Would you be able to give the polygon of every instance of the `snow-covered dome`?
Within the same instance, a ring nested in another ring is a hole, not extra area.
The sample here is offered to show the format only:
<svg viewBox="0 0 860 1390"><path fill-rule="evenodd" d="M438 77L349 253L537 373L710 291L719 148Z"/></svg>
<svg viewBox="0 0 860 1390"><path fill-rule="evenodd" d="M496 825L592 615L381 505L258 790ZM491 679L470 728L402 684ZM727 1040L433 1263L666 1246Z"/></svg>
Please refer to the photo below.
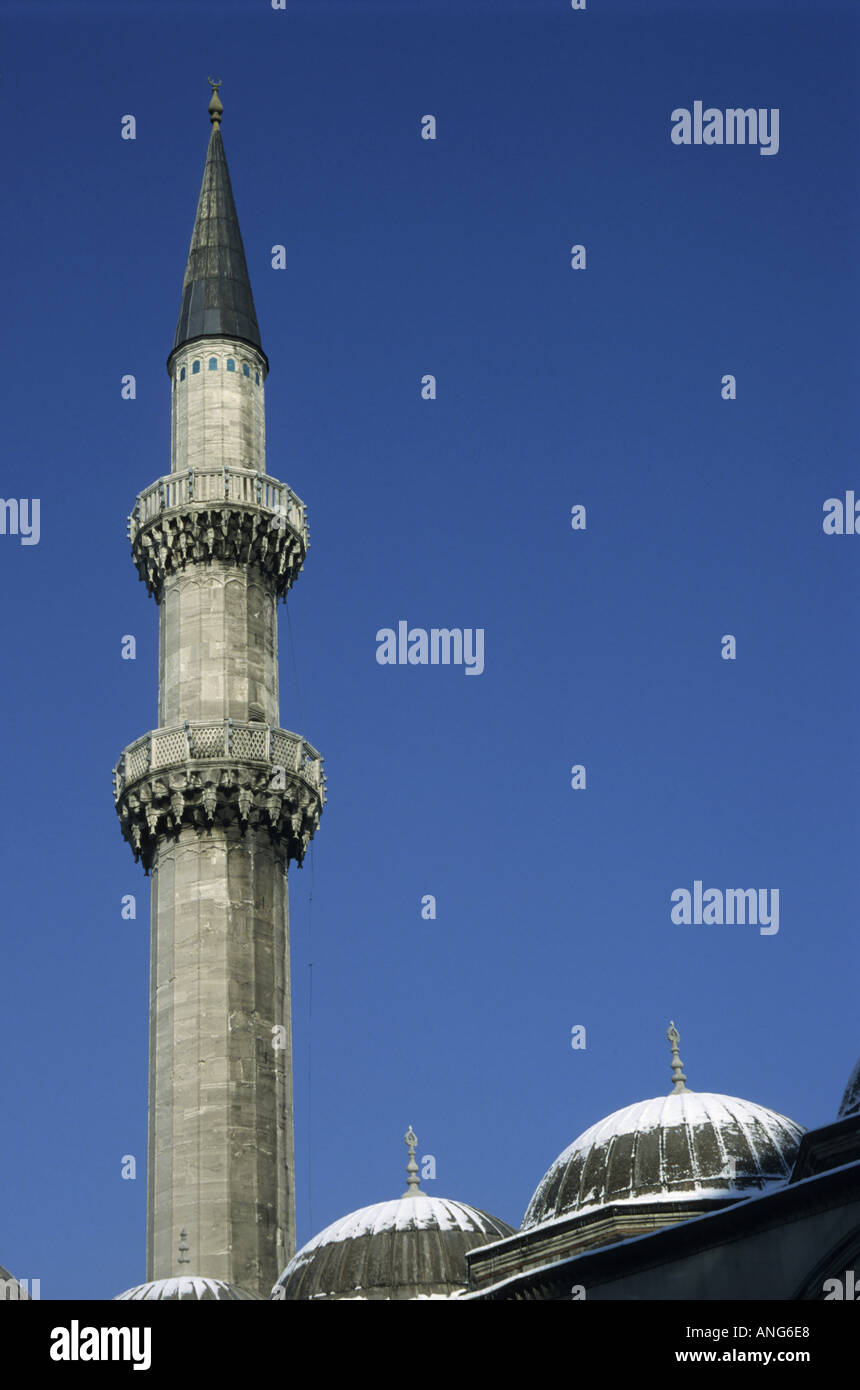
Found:
<svg viewBox="0 0 860 1390"><path fill-rule="evenodd" d="M414 1155L415 1137L410 1127L405 1140L410 1148L409 1187L401 1198L367 1206L329 1225L296 1253L277 1282L270 1297L274 1300L407 1300L460 1297L467 1284L466 1251L513 1234L513 1228L493 1216L461 1202L426 1195L419 1190Z"/></svg>
<svg viewBox="0 0 860 1390"><path fill-rule="evenodd" d="M792 1120L762 1106L738 1098L687 1090L677 1051L677 1034L673 1024L668 1035L673 1042L673 1078L676 1084L672 1094L631 1104L593 1125L560 1154L542 1180L530 1202L523 1223L523 1230L566 1216L616 1204L700 1201L707 1199L735 1200L787 1180L804 1130Z"/></svg>
<svg viewBox="0 0 860 1390"><path fill-rule="evenodd" d="M320 1300L398 1300L457 1297L465 1290L467 1278L466 1251L513 1234L511 1226L477 1209L457 1201L419 1194L367 1206L331 1224L296 1253L279 1279L272 1293L272 1299Z"/></svg>
<svg viewBox="0 0 860 1390"><path fill-rule="evenodd" d="M858 1060L848 1081L839 1110L839 1119L860 1114L860 1060Z"/></svg>
<svg viewBox="0 0 860 1390"><path fill-rule="evenodd" d="M206 1301L259 1300L258 1296L225 1281L190 1275L161 1279L136 1286L116 1296L115 1300L154 1300L158 1301L173 1300Z"/></svg>

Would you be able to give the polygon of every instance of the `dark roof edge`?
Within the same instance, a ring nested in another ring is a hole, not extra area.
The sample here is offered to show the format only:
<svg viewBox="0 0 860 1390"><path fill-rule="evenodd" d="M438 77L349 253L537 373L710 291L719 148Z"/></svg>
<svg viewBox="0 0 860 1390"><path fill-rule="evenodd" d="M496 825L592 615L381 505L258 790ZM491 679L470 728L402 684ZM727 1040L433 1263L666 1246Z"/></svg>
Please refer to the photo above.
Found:
<svg viewBox="0 0 860 1390"><path fill-rule="evenodd" d="M856 1198L860 1161L850 1163L730 1204L722 1209L611 1244L573 1253L523 1271L519 1271L483 1288L469 1289L465 1301L493 1300L502 1296L501 1292L560 1277L561 1270L591 1271L590 1286L612 1282L614 1278L635 1276L688 1255L730 1243L793 1219L792 1208L797 1206L799 1193L805 1188L812 1198L812 1209L823 1209L838 1204L843 1197ZM612 1267L622 1247L628 1262L623 1271ZM750 1212L754 1219L748 1223Z"/></svg>

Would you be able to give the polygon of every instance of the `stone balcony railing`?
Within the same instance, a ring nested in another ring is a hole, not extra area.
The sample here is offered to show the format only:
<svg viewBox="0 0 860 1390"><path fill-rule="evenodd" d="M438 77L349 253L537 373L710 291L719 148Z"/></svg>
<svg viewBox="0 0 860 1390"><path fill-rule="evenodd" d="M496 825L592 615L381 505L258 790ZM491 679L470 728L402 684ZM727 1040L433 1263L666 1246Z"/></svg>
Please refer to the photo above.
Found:
<svg viewBox="0 0 860 1390"><path fill-rule="evenodd" d="M301 569L310 542L305 504L284 483L256 471L230 467L197 468L164 476L140 493L128 520L128 533L136 566L151 594L160 599L165 577L190 562L222 561L234 565L255 564L273 578L278 596L284 596Z"/></svg>
<svg viewBox="0 0 860 1390"><path fill-rule="evenodd" d="M184 507L190 504L225 500L258 506L281 518L308 544L308 531L305 505L288 486L269 476L255 471L229 467L212 467L173 473L161 478L140 493L128 521L129 537L133 542L138 529L165 511Z"/></svg>
<svg viewBox="0 0 860 1390"><path fill-rule="evenodd" d="M151 731L125 749L113 773L114 797L124 837L147 870L153 865L158 838L191 825L199 830L264 828L285 846L288 859L302 860L307 844L318 826L325 798L325 779L321 755L302 737L267 724L229 720L191 721Z"/></svg>

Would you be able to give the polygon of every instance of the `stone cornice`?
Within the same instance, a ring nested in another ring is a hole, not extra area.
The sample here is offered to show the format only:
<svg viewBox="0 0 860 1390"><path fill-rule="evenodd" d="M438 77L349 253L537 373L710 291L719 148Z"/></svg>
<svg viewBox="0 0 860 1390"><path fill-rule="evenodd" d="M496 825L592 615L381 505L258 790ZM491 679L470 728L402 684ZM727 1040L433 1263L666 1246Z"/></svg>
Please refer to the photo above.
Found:
<svg viewBox="0 0 860 1390"><path fill-rule="evenodd" d="M287 486L268 476L249 470L224 467L192 470L165 476L139 494L127 524L134 562L150 594L160 601L166 576L192 564L216 561L235 566L256 566L273 585L277 597L284 597L301 570L309 544L305 506Z"/></svg>
<svg viewBox="0 0 860 1390"><path fill-rule="evenodd" d="M287 859L302 862L307 845L317 828L325 799L325 781L320 754L299 736L267 725L228 720L215 722L188 722L148 733L124 750L114 772L114 797L123 835L147 871L152 867L159 838L189 826L203 831L215 828L264 828L284 846Z"/></svg>
<svg viewBox="0 0 860 1390"><path fill-rule="evenodd" d="M470 1290L480 1290L506 1279L575 1255L583 1255L606 1245L628 1240L720 1210L733 1203L731 1198L704 1199L692 1200L612 1203L585 1213L579 1212L519 1232L503 1241L480 1247L466 1255L470 1274Z"/></svg>

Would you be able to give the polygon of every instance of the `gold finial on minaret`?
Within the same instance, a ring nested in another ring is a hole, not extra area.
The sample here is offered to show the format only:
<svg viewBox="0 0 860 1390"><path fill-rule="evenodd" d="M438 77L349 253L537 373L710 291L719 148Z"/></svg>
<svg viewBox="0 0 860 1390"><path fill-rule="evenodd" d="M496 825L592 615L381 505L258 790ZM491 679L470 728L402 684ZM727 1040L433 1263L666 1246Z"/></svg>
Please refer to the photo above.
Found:
<svg viewBox="0 0 860 1390"><path fill-rule="evenodd" d="M670 1022L670 1026L667 1032L667 1037L671 1044L672 1050L672 1079L674 1083L671 1094L686 1092L686 1077L683 1070L683 1064L680 1059L678 1046L680 1039L680 1035L673 1022Z"/></svg>
<svg viewBox="0 0 860 1390"><path fill-rule="evenodd" d="M409 1162L407 1166L408 1182L407 1190L403 1193L403 1197L422 1196L419 1185L419 1168L415 1160L415 1151L418 1141L411 1124L403 1138L409 1150Z"/></svg>
<svg viewBox="0 0 860 1390"><path fill-rule="evenodd" d="M211 123L220 125L223 107L218 94L218 90L221 85L221 80L212 79L210 76L208 79L212 93L208 109Z"/></svg>

